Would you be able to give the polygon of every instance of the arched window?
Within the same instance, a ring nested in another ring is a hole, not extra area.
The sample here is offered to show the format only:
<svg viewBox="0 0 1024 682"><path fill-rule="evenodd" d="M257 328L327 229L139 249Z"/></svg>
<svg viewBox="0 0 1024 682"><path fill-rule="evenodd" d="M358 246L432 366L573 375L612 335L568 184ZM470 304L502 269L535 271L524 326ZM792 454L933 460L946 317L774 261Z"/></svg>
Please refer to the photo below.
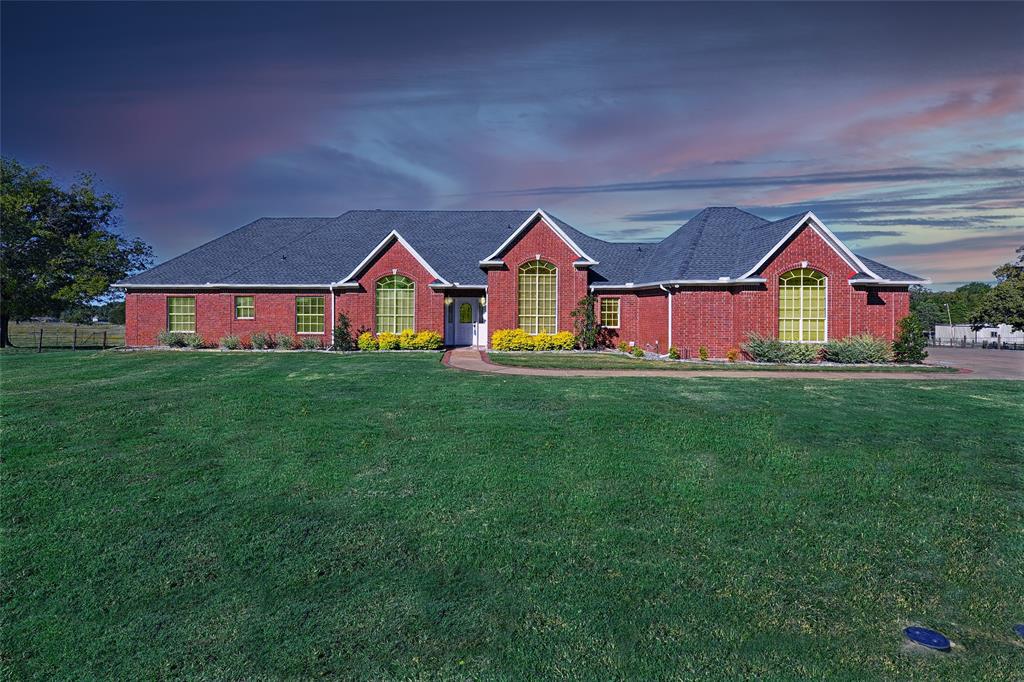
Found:
<svg viewBox="0 0 1024 682"><path fill-rule="evenodd" d="M826 341L826 278L822 273L806 268L790 270L781 275L779 281L779 338L783 341L814 343Z"/></svg>
<svg viewBox="0 0 1024 682"><path fill-rule="evenodd" d="M518 276L518 326L530 334L557 332L556 314L557 306L557 294L556 287L557 269L553 264L538 260L520 265Z"/></svg>
<svg viewBox="0 0 1024 682"><path fill-rule="evenodd" d="M396 274L383 277L376 283L376 325L378 333L383 332L400 333L406 329L415 329L414 322L414 283L409 278Z"/></svg>
<svg viewBox="0 0 1024 682"><path fill-rule="evenodd" d="M472 310L472 305L468 303L462 303L459 308L459 323L472 323L473 319Z"/></svg>

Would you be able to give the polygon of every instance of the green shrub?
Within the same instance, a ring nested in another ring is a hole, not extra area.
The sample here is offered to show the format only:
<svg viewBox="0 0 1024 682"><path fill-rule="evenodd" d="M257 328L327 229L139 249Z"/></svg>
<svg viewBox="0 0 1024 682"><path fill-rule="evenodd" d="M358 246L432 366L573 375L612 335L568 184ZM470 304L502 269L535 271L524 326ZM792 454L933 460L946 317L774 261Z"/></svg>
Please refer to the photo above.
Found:
<svg viewBox="0 0 1024 682"><path fill-rule="evenodd" d="M742 349L749 354L752 359L757 362L776 363L787 362L787 345L777 339L761 335L750 331L747 335L747 342L742 345Z"/></svg>
<svg viewBox="0 0 1024 682"><path fill-rule="evenodd" d="M929 355L925 349L926 339L923 327L916 315L912 314L901 319L898 324L899 329L892 350L895 361L901 363L921 363Z"/></svg>
<svg viewBox="0 0 1024 682"><path fill-rule="evenodd" d="M741 352L739 348L734 347L727 350L726 357L729 362L736 362L739 358Z"/></svg>
<svg viewBox="0 0 1024 682"><path fill-rule="evenodd" d="M219 345L224 348L230 350L236 350L242 348L242 343L240 337L232 335L221 337Z"/></svg>
<svg viewBox="0 0 1024 682"><path fill-rule="evenodd" d="M357 342L353 337L350 320L347 315L339 312L336 324L333 330L333 337L332 341L333 349L339 351L353 351L357 346Z"/></svg>
<svg viewBox="0 0 1024 682"><path fill-rule="evenodd" d="M295 338L286 333L280 333L274 336L274 343L277 348L281 350L291 350L295 345Z"/></svg>
<svg viewBox="0 0 1024 682"><path fill-rule="evenodd" d="M815 362L820 358L822 348L820 344L783 343L783 362L790 363L798 363L803 364Z"/></svg>
<svg viewBox="0 0 1024 682"><path fill-rule="evenodd" d="M258 350L273 347L273 339L269 333L261 332L253 332L250 337L250 344L253 349Z"/></svg>
<svg viewBox="0 0 1024 682"><path fill-rule="evenodd" d="M321 343L319 337L305 336L300 339L299 345L304 350L313 350L321 348Z"/></svg>
<svg viewBox="0 0 1024 682"><path fill-rule="evenodd" d="M680 360L680 355L678 349L674 346L670 346L668 353L668 358L672 360Z"/></svg>
<svg viewBox="0 0 1024 682"><path fill-rule="evenodd" d="M597 313L598 298L591 293L578 301L576 308L570 312L575 332L573 336L574 343L578 342L581 350L593 349L597 344L601 328Z"/></svg>
<svg viewBox="0 0 1024 682"><path fill-rule="evenodd" d="M379 348L377 340L370 331L364 331L359 336L357 340L357 345L360 351L375 351Z"/></svg>
<svg viewBox="0 0 1024 682"><path fill-rule="evenodd" d="M400 337L396 334L388 332L381 332L377 338L378 348L383 351L388 350L400 350Z"/></svg>
<svg viewBox="0 0 1024 682"><path fill-rule="evenodd" d="M887 340L867 334L850 336L839 340L830 341L824 345L824 356L827 361L846 364L881 363L892 361L892 348Z"/></svg>
<svg viewBox="0 0 1024 682"><path fill-rule="evenodd" d="M625 341L623 341L618 344L617 348L620 352L625 353L630 353L630 345Z"/></svg>
<svg viewBox="0 0 1024 682"><path fill-rule="evenodd" d="M633 357L640 358L645 358L645 351L638 345L632 349L631 354Z"/></svg>
<svg viewBox="0 0 1024 682"><path fill-rule="evenodd" d="M701 361L706 361L710 358L709 350L705 345L701 345L698 350L699 357Z"/></svg>
<svg viewBox="0 0 1024 682"><path fill-rule="evenodd" d="M162 346L177 347L186 347L186 334L181 332L161 331L157 336L157 343Z"/></svg>
<svg viewBox="0 0 1024 682"><path fill-rule="evenodd" d="M415 343L418 349L423 350L438 350L443 348L443 338L440 333L430 330L424 330L417 334Z"/></svg>
<svg viewBox="0 0 1024 682"><path fill-rule="evenodd" d="M198 334L193 333L191 334L185 334L184 338L184 342L187 347L194 349L204 348L206 345L204 338Z"/></svg>

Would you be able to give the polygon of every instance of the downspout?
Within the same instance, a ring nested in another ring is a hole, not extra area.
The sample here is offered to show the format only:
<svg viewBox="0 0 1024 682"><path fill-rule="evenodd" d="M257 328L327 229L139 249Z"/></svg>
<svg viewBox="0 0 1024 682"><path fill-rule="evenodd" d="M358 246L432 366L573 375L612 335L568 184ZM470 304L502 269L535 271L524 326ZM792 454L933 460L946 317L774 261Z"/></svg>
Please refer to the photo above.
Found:
<svg viewBox="0 0 1024 682"><path fill-rule="evenodd" d="M663 285L659 285L660 289L666 292L668 300L668 349L672 349L672 293Z"/></svg>
<svg viewBox="0 0 1024 682"><path fill-rule="evenodd" d="M333 348L334 342L334 328L337 323L335 313L335 297L333 287L333 283L329 287L331 298L331 334L329 347Z"/></svg>

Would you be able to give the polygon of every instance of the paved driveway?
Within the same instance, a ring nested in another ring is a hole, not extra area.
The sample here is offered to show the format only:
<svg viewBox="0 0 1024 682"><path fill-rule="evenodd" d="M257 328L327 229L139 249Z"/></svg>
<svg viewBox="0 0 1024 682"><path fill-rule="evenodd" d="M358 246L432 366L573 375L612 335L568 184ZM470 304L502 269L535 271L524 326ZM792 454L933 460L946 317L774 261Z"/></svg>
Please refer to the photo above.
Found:
<svg viewBox="0 0 1024 682"><path fill-rule="evenodd" d="M927 347L929 356L926 361L929 364L952 366L972 370L972 378L1009 379L1024 379L1024 351L1001 350L972 348Z"/></svg>

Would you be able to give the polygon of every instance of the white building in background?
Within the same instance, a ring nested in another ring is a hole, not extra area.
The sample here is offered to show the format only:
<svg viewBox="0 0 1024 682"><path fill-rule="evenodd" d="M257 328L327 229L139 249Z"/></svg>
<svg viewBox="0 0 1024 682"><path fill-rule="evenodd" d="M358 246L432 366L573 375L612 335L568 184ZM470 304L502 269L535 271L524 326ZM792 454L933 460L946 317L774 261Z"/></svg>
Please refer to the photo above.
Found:
<svg viewBox="0 0 1024 682"><path fill-rule="evenodd" d="M943 343L958 342L975 343L980 344L984 342L993 343L1024 344L1024 331L1014 332L1010 325L1002 324L995 326L985 326L976 330L969 325L936 325L933 334L935 341Z"/></svg>

